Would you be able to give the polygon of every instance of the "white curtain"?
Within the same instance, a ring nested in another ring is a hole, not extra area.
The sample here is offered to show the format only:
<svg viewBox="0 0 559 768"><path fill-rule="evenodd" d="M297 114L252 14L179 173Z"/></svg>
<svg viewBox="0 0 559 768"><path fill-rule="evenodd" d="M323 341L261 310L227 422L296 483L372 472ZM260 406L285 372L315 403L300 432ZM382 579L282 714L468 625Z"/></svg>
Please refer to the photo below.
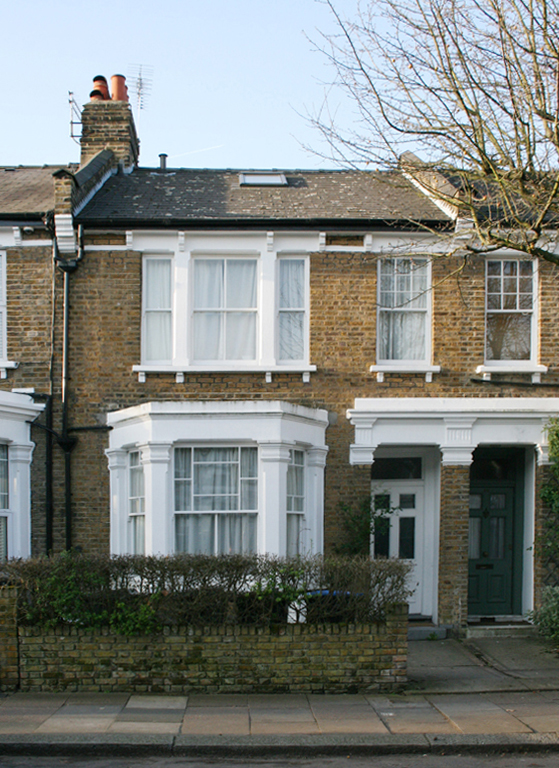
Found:
<svg viewBox="0 0 559 768"><path fill-rule="evenodd" d="M147 361L163 360L168 361L172 359L172 336L171 259L147 259L144 264L145 328L145 357Z"/></svg>
<svg viewBox="0 0 559 768"><path fill-rule="evenodd" d="M248 553L256 551L256 520L257 516L253 514L238 514L218 515L218 554L229 554Z"/></svg>
<svg viewBox="0 0 559 768"><path fill-rule="evenodd" d="M200 259L195 262L194 295L194 357L199 360L252 360L256 359L257 283L257 260L233 259L224 260L214 259Z"/></svg>
<svg viewBox="0 0 559 768"><path fill-rule="evenodd" d="M0 445L0 509L9 509L9 476L8 453L8 445Z"/></svg>
<svg viewBox="0 0 559 768"><path fill-rule="evenodd" d="M175 522L175 533L176 551L191 554L215 554L215 535L214 531L215 521L215 516L206 514L198 515L176 515Z"/></svg>
<svg viewBox="0 0 559 768"><path fill-rule="evenodd" d="M403 312L394 311L388 312L380 311L379 316L378 343L378 360L425 360L426 354L426 312Z"/></svg>
<svg viewBox="0 0 559 768"><path fill-rule="evenodd" d="M291 557L300 554L300 543L302 515L287 513L286 556Z"/></svg>
<svg viewBox="0 0 559 768"><path fill-rule="evenodd" d="M305 303L304 290L304 260L284 259L279 263L279 360L303 360L305 352L304 345Z"/></svg>

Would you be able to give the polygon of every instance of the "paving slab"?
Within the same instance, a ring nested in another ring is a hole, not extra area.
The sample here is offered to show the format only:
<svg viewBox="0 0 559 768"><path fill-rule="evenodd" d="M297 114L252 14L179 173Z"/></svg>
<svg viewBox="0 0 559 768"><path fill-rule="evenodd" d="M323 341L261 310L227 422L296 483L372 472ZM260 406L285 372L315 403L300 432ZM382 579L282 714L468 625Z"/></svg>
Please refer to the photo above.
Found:
<svg viewBox="0 0 559 768"><path fill-rule="evenodd" d="M496 734L527 733L532 732L530 728L501 707L489 700L487 696L479 694L472 695L438 695L428 696L428 700L446 717L455 724L463 734Z"/></svg>
<svg viewBox="0 0 559 768"><path fill-rule="evenodd" d="M159 723L165 722L170 723L181 723L184 713L184 709L164 709L142 708L137 707L131 708L128 707L121 710L116 717L117 722Z"/></svg>
<svg viewBox="0 0 559 768"><path fill-rule="evenodd" d="M435 707L425 698L421 696L405 697L384 697L372 696L367 698L391 733L399 734L422 733L459 733L458 727Z"/></svg>
<svg viewBox="0 0 559 768"><path fill-rule="evenodd" d="M110 726L115 721L115 717L95 716L60 716L54 715L46 720L36 729L36 733L51 734L65 734L98 733L107 731Z"/></svg>
<svg viewBox="0 0 559 768"><path fill-rule="evenodd" d="M505 673L530 688L542 688L555 689L559 688L559 653L550 645L537 636L529 636L522 638L477 638L466 643L468 647L495 670Z"/></svg>
<svg viewBox="0 0 559 768"><path fill-rule="evenodd" d="M126 708L163 709L185 709L188 702L188 696L175 696L140 694L133 694L129 696L126 706Z"/></svg>
<svg viewBox="0 0 559 768"><path fill-rule="evenodd" d="M331 734L338 733L388 733L387 729L375 711L369 704L365 696L359 695L309 695L308 698L311 709L321 733Z"/></svg>
<svg viewBox="0 0 559 768"><path fill-rule="evenodd" d="M216 706L223 707L235 707L248 706L248 694L190 694L188 697L188 707L212 707Z"/></svg>
<svg viewBox="0 0 559 768"><path fill-rule="evenodd" d="M180 723L156 722L140 722L136 721L132 722L115 721L108 729L107 733L138 734L143 734L148 733L153 735L160 734L178 734L180 731Z"/></svg>
<svg viewBox="0 0 559 768"><path fill-rule="evenodd" d="M487 698L524 723L533 730L537 732L559 732L559 701L545 697L541 692L521 692L516 694L501 693L488 694Z"/></svg>
<svg viewBox="0 0 559 768"><path fill-rule="evenodd" d="M248 735L250 731L250 722L248 707L216 706L211 708L203 706L199 707L193 707L189 706L182 721L181 734L224 735Z"/></svg>
<svg viewBox="0 0 559 768"><path fill-rule="evenodd" d="M35 715L25 714L19 714L17 715L0 715L0 734L19 733L17 734L32 733L51 716L48 714L39 714Z"/></svg>

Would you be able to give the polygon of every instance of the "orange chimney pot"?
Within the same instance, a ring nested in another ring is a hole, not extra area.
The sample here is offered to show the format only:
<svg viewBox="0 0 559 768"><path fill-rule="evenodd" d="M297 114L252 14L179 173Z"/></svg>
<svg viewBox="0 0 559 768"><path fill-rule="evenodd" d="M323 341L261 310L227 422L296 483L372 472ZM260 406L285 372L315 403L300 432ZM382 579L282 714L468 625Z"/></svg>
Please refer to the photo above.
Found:
<svg viewBox="0 0 559 768"><path fill-rule="evenodd" d="M102 95L104 100L110 100L109 90L106 78L101 75L99 75L93 78L93 89L99 91Z"/></svg>
<svg viewBox="0 0 559 768"><path fill-rule="evenodd" d="M111 78L111 84L112 100L119 101L123 101L128 102L128 90L125 83L125 77L121 75L113 75Z"/></svg>

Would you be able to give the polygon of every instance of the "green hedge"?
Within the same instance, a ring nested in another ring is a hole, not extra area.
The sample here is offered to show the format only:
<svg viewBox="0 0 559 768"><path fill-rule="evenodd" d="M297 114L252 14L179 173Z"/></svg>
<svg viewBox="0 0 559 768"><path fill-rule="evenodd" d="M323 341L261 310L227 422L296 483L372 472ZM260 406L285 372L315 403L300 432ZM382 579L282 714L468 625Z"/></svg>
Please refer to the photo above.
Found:
<svg viewBox="0 0 559 768"><path fill-rule="evenodd" d="M23 625L51 628L63 624L89 628L108 626L115 632L134 635L161 631L166 626L233 624L264 624L303 621L310 623L379 621L383 619L389 605L406 602L409 592L405 581L410 566L399 560L373 560L362 557L317 557L287 559L269 556L244 555L224 556L182 555L166 557L144 556L88 556L77 553L65 553L55 557L12 561L2 564L2 581L19 585L18 620Z"/></svg>

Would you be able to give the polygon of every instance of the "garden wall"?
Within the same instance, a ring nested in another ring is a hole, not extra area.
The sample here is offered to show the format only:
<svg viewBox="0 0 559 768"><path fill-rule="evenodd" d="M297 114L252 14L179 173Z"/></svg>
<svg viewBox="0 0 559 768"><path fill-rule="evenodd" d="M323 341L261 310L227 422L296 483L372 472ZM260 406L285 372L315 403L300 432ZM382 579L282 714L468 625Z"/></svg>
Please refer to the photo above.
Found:
<svg viewBox="0 0 559 768"><path fill-rule="evenodd" d="M384 622L358 625L338 624L318 625L292 624L263 627L235 625L165 629L162 634L147 636L125 636L112 634L109 630L94 631L65 627L50 631L34 627L19 627L16 634L19 651L19 688L23 691L97 691L163 693L212 692L329 692L338 693L399 689L406 681L407 647L407 605L395 607ZM6 678L3 690L15 687Z"/></svg>

